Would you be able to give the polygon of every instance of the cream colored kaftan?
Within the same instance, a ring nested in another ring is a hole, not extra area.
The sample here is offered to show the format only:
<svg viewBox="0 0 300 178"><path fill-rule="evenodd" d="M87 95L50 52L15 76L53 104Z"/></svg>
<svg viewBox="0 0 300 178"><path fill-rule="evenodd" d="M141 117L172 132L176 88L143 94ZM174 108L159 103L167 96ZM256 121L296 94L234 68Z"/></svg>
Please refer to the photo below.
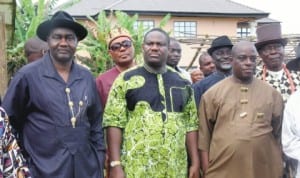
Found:
<svg viewBox="0 0 300 178"><path fill-rule="evenodd" d="M232 76L220 82L207 91L203 96L200 105L200 110L199 149L209 152L209 165L205 174L207 178L280 178L282 173L282 164L281 153L279 143L282 118L283 102L281 95L273 88L264 82L254 78L252 83L248 85L237 83Z"/></svg>

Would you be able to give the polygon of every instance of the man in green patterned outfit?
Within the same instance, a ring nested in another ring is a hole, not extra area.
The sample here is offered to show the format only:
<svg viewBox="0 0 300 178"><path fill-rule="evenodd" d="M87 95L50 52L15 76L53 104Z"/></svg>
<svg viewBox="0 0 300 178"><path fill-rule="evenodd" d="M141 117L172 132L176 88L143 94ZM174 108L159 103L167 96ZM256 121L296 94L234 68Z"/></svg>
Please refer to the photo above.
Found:
<svg viewBox="0 0 300 178"><path fill-rule="evenodd" d="M198 118L192 89L188 80L174 70L166 65L169 43L169 37L166 32L159 28L155 28L145 33L143 44L144 62L143 66L136 66L120 74L111 88L104 114L104 119L103 124L107 132L107 142L110 161L110 176L114 178L120 178L124 177L131 178L182 178L186 177L195 178L199 177L200 166L197 145ZM187 169L187 152L191 159L191 165Z"/></svg>

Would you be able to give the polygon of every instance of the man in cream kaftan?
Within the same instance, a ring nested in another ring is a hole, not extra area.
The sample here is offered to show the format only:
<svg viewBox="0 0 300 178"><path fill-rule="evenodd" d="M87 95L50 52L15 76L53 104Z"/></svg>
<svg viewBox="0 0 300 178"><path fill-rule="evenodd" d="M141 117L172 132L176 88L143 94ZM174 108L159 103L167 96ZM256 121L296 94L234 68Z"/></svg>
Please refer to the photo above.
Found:
<svg viewBox="0 0 300 178"><path fill-rule="evenodd" d="M282 116L283 104L283 100L280 94L273 88L266 83L253 77L255 67L256 55L256 51L251 42L241 42L235 45L232 50L233 60L233 76L232 76L221 81L208 90L203 96L201 100L199 114L200 118L199 137L199 148L201 151L202 161L205 173L205 178L281 178L282 172L282 163L280 147L280 137ZM206 156L207 159L202 158Z"/></svg>
<svg viewBox="0 0 300 178"><path fill-rule="evenodd" d="M281 155L278 142L280 135L281 114L283 105L282 99L279 93L261 81L255 79L253 83L248 85L244 85L234 82L232 78L228 78L223 82L215 86L204 95L200 107L200 149L209 151L209 167L205 178L215 178L219 177L228 178L278 178L281 173Z"/></svg>

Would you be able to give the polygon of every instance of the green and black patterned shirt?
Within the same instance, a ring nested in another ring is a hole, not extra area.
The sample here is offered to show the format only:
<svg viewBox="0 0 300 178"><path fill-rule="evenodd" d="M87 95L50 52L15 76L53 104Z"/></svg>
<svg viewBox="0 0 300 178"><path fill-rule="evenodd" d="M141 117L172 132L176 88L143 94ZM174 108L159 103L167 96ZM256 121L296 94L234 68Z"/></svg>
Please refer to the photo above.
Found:
<svg viewBox="0 0 300 178"><path fill-rule="evenodd" d="M168 67L166 72L161 74L155 74L148 71L142 66L137 66L119 75L111 88L104 114L103 127L117 127L123 129L123 139L121 151L121 161L127 178L140 177L140 178L151 177L164 178L168 177L173 178L182 177L187 177L187 166L186 137L187 132L198 130L198 121L193 92L189 81L173 69Z"/></svg>

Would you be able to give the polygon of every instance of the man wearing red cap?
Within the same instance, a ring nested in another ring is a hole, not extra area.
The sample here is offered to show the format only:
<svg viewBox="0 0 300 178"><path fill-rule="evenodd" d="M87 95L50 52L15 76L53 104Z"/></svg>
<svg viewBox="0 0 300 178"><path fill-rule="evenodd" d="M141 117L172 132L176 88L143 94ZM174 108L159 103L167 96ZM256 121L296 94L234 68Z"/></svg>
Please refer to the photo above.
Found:
<svg viewBox="0 0 300 178"><path fill-rule="evenodd" d="M135 55L135 51L130 33L125 29L123 28L117 27L113 29L112 29L108 35L107 39L108 49L110 55L115 65L114 67L103 73L98 76L96 80L97 88L99 94L101 99L103 108L104 108L106 103L109 92L110 89L116 77L122 72L131 67L135 65L134 59Z"/></svg>

